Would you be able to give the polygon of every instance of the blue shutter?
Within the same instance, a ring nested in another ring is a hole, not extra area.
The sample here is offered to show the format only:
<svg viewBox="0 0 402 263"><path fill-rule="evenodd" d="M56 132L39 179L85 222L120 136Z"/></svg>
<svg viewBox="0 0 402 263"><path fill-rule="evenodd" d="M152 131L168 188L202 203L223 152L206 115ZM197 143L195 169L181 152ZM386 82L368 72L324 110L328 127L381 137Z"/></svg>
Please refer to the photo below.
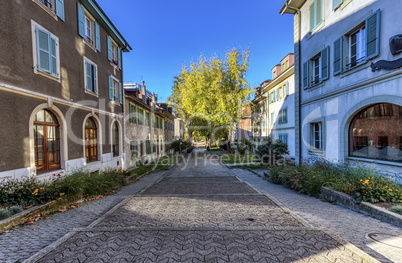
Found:
<svg viewBox="0 0 402 263"><path fill-rule="evenodd" d="M55 1L56 7L56 15L63 21L65 21L64 4L64 0L57 0Z"/></svg>
<svg viewBox="0 0 402 263"><path fill-rule="evenodd" d="M366 58L367 60L379 55L380 35L380 10L377 10L376 12L366 19L366 51Z"/></svg>
<svg viewBox="0 0 402 263"><path fill-rule="evenodd" d="M119 48L117 48L118 56L118 68L121 69L122 67L122 63L121 58L122 60L121 49Z"/></svg>
<svg viewBox="0 0 402 263"><path fill-rule="evenodd" d="M342 72L343 68L342 69L343 59L343 36L342 36L334 42L334 75L336 75Z"/></svg>
<svg viewBox="0 0 402 263"><path fill-rule="evenodd" d="M323 51L322 49L321 56L321 80L325 80L329 79L329 46L327 46Z"/></svg>
<svg viewBox="0 0 402 263"><path fill-rule="evenodd" d="M107 53L108 57L108 60L111 61L112 61L113 57L112 56L112 40L110 36L108 36L107 39L107 43L108 55Z"/></svg>
<svg viewBox="0 0 402 263"><path fill-rule="evenodd" d="M98 51L101 51L100 33L100 28L99 24L95 22L94 25L95 23L95 46Z"/></svg>
<svg viewBox="0 0 402 263"><path fill-rule="evenodd" d="M85 89L88 91L92 91L93 89L92 84L93 86L92 75L92 66L89 62L85 61L86 78L86 85Z"/></svg>
<svg viewBox="0 0 402 263"><path fill-rule="evenodd" d="M340 6L343 2L343 0L332 0L332 5L333 3L332 9L334 10Z"/></svg>
<svg viewBox="0 0 402 263"><path fill-rule="evenodd" d="M92 73L93 83L92 81L93 85L93 89L92 91L96 93L98 93L97 86L97 67L95 65L91 65L92 69L93 69Z"/></svg>
<svg viewBox="0 0 402 263"><path fill-rule="evenodd" d="M289 95L289 82L286 82L285 87L285 95Z"/></svg>
<svg viewBox="0 0 402 263"><path fill-rule="evenodd" d="M49 33L38 28L36 28L37 51L37 61L38 65L37 66L39 70L51 73L51 56L50 52L51 46L50 39L50 35Z"/></svg>
<svg viewBox="0 0 402 263"><path fill-rule="evenodd" d="M85 38L85 16L84 9L80 3L77 3L77 7L78 23L78 34L83 38Z"/></svg>
<svg viewBox="0 0 402 263"><path fill-rule="evenodd" d="M112 76L109 76L109 100L114 100L114 91L113 80Z"/></svg>
<svg viewBox="0 0 402 263"><path fill-rule="evenodd" d="M302 76L303 76L302 80L303 88L305 89L309 87L309 61L308 61L303 64L303 72Z"/></svg>
<svg viewBox="0 0 402 263"><path fill-rule="evenodd" d="M57 53L57 44L55 39L50 37L51 48L50 51L51 59L50 57L51 73L52 75L58 77L59 73L58 72Z"/></svg>
<svg viewBox="0 0 402 263"><path fill-rule="evenodd" d="M123 104L123 90L122 83L119 83L119 100L120 104Z"/></svg>

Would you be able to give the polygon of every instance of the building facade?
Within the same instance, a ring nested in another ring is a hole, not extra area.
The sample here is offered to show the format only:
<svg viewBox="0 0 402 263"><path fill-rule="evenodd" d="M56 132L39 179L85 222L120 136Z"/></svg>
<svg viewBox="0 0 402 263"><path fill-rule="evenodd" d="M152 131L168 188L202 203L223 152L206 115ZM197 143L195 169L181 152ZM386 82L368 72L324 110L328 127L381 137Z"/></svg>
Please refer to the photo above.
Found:
<svg viewBox="0 0 402 263"><path fill-rule="evenodd" d="M123 167L123 135L122 52L127 52L132 49L121 34L94 0L67 1L59 0L33 0L31 1L8 1L0 3L0 19L2 26L0 30L0 58L0 120L0 135L3 140L0 153L0 178L13 178L18 179L28 176L44 178L56 173L67 174L80 169L92 171Z"/></svg>
<svg viewBox="0 0 402 263"><path fill-rule="evenodd" d="M323 158L332 162L343 161L367 165L401 180L402 164L402 99L401 90L402 70L401 21L398 7L402 4L400 0L310 0L306 1L294 0L287 0L280 12L294 14L295 47L296 67L296 113L300 115L297 125L296 137L299 142L296 152L298 162L312 158Z"/></svg>
<svg viewBox="0 0 402 263"><path fill-rule="evenodd" d="M127 167L136 166L138 162L147 163L165 153L165 137L163 109L158 106L157 101L157 95L146 90L145 82L141 82L143 83L140 85L136 83L124 83L125 99L125 110L127 114L125 120L126 137L125 140L126 155L127 155L126 161Z"/></svg>

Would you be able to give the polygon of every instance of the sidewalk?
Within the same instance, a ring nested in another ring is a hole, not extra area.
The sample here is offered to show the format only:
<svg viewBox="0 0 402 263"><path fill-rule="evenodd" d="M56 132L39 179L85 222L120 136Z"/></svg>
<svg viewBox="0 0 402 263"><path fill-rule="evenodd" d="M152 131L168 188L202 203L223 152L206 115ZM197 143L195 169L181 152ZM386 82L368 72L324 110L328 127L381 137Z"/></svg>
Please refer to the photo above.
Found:
<svg viewBox="0 0 402 263"><path fill-rule="evenodd" d="M241 180L247 183L260 192L267 195L289 209L293 213L302 218L310 224L315 227L326 229L354 245L381 262L402 262L402 228L392 225L348 209L338 205L333 205L316 198L300 194L282 186L273 184L265 180L262 170L256 171L259 176L245 169L232 169L231 171Z"/></svg>

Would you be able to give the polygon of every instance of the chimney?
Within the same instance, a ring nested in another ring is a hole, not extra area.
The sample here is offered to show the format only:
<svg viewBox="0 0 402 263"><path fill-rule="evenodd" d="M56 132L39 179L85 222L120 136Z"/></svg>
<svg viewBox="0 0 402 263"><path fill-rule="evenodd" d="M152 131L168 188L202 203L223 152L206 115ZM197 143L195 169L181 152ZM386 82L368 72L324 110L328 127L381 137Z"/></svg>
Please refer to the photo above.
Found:
<svg viewBox="0 0 402 263"><path fill-rule="evenodd" d="M143 103L147 104L145 103L147 103L146 98L146 90L145 81L142 81L141 90L141 96Z"/></svg>

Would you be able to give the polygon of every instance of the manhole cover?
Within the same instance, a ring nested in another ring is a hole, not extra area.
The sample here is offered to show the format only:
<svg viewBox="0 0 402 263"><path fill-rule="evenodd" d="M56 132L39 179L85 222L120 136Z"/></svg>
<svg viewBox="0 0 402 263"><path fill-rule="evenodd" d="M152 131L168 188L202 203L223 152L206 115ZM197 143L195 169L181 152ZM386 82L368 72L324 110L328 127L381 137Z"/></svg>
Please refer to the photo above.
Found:
<svg viewBox="0 0 402 263"><path fill-rule="evenodd" d="M402 249L402 237L388 234L380 233L371 233L367 235L369 236L368 237L373 240L383 244L386 245L397 248Z"/></svg>
<svg viewBox="0 0 402 263"><path fill-rule="evenodd" d="M247 218L248 221L253 222L256 220L253 218Z"/></svg>

